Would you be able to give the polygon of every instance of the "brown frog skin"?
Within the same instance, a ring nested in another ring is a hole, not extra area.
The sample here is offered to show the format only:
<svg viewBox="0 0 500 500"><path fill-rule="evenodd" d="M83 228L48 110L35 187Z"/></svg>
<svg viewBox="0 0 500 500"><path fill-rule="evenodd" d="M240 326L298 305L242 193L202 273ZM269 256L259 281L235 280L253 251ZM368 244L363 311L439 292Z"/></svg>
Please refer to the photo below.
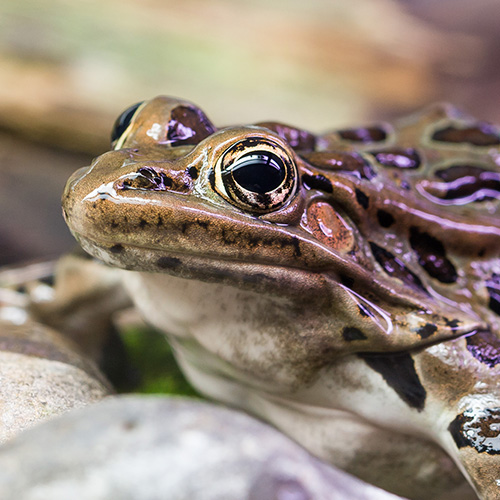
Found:
<svg viewBox="0 0 500 500"><path fill-rule="evenodd" d="M199 108L185 101L159 96L125 111L114 126L113 150L97 158L90 167L79 170L69 180L63 196L63 209L68 225L85 250L108 263L124 269L125 284L145 318L167 334L188 377L202 393L265 418L324 459L386 489L416 499L500 498L500 281L498 200L500 196L500 130L442 104L395 123L339 130L321 136L276 122L217 129Z"/></svg>

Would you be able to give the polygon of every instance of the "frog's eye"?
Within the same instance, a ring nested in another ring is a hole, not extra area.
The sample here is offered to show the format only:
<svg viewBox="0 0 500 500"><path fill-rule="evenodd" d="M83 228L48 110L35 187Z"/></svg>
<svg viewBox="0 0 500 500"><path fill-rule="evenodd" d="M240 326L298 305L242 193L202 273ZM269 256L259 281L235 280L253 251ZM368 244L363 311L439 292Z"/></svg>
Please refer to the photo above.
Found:
<svg viewBox="0 0 500 500"><path fill-rule="evenodd" d="M131 106L121 113L115 122L112 129L111 138L111 144L113 145L123 134L126 130L130 124L133 117L138 109L144 101L142 101Z"/></svg>
<svg viewBox="0 0 500 500"><path fill-rule="evenodd" d="M260 140L257 145L255 139L248 139L235 144L226 152L218 163L215 173L215 190L228 201L244 210L253 212L264 213L278 209L286 203L294 193L297 180L297 171L292 159L282 147L270 141ZM245 147L254 142L255 147Z"/></svg>

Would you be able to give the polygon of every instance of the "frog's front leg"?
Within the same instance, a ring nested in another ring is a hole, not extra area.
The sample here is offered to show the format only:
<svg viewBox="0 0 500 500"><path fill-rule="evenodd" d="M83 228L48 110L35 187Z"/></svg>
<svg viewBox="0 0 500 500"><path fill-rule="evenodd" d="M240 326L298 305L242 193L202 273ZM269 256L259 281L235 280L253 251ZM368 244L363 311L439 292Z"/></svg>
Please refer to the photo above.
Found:
<svg viewBox="0 0 500 500"><path fill-rule="evenodd" d="M500 342L492 332L480 332L472 336L428 348L416 357L422 378L422 382L433 395L428 401L429 411L432 411L439 426L439 442L453 458L476 490L480 498L489 499L500 498L500 391L499 387L500 367Z"/></svg>
<svg viewBox="0 0 500 500"><path fill-rule="evenodd" d="M384 426L391 425L400 431L429 438L441 446L452 458L473 487L481 499L500 499L500 392L498 383L500 375L500 342L492 332L484 331L468 337L464 337L432 346L418 352L379 356L369 355L358 356L376 373L369 376L374 386L378 386L382 392L371 396L371 402L360 408L360 415ZM381 408L377 402L384 401L391 410ZM381 384L380 376L386 388Z"/></svg>

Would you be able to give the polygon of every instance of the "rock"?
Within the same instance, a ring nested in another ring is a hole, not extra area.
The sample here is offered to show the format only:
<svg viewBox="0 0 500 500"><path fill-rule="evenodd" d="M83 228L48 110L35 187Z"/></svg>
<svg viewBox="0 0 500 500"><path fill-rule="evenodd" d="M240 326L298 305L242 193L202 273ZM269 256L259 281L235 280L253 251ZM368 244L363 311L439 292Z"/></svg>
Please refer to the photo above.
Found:
<svg viewBox="0 0 500 500"><path fill-rule="evenodd" d="M0 442L7 440L21 431L44 419L58 415L67 411L99 400L113 391L94 364L81 355L72 343L54 331L27 318L22 309L13 307L0 307Z"/></svg>
<svg viewBox="0 0 500 500"><path fill-rule="evenodd" d="M15 266L0 268L0 308L16 306L18 310L17 316L22 315L61 334L75 344L79 352L96 364L111 383L123 390L132 388L138 380L128 360L126 350L119 334L118 319L132 304L122 285L120 272L92 258L79 248L55 261L47 261L29 262Z"/></svg>
<svg viewBox="0 0 500 500"><path fill-rule="evenodd" d="M80 500L157 500L332 500L395 500L399 498L367 484L323 463L276 430L244 414L200 401L169 397L126 396L110 398L89 407L69 413L22 434L0 448L0 498L7 500L33 500L37 499L65 500L76 497Z"/></svg>

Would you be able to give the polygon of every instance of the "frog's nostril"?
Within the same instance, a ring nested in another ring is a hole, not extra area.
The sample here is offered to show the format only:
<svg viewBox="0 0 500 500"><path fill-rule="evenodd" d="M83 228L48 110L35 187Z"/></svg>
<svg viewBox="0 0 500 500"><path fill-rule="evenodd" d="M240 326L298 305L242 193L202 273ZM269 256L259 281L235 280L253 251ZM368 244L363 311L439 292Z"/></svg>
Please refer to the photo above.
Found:
<svg viewBox="0 0 500 500"><path fill-rule="evenodd" d="M188 192L191 186L189 180L184 172L174 173L171 172L167 173L162 169L148 166L141 167L134 173L128 175L117 183L116 188L120 190L140 190L165 191Z"/></svg>
<svg viewBox="0 0 500 500"><path fill-rule="evenodd" d="M144 167L139 169L137 173L142 177L144 177L153 186L149 189L160 190L165 190L171 188L173 184L173 182L171 178L167 176L165 172L158 171L150 167Z"/></svg>

